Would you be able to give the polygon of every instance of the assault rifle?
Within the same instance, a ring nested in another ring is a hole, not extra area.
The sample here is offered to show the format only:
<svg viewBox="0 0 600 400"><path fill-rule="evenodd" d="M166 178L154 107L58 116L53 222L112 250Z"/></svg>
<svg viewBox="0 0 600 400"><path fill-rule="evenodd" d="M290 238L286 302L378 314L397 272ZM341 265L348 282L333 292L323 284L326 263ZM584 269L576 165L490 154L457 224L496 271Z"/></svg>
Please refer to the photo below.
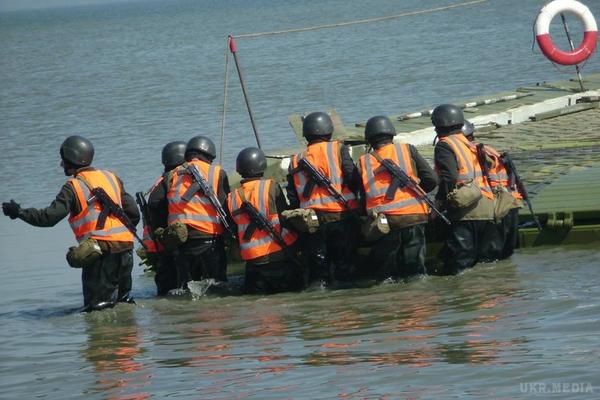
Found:
<svg viewBox="0 0 600 400"><path fill-rule="evenodd" d="M245 200L243 200L239 210L233 213L236 215L243 212L247 214L250 219L250 223L246 229L243 236L243 240L249 241L256 229L257 229L267 232L272 239L281 247L285 254L289 257L291 261L299 264L299 262L279 232L274 227L268 219L255 208L252 204Z"/></svg>
<svg viewBox="0 0 600 400"><path fill-rule="evenodd" d="M143 222L145 225L150 223L150 221L148 213L148 205L145 197L143 192L136 192L135 196L136 198L136 202L141 212Z"/></svg>
<svg viewBox="0 0 600 400"><path fill-rule="evenodd" d="M231 237L236 238L236 234L227 220L227 215L216 195L210 185L201 175L196 166L192 165L187 165L187 171L191 174L196 185L196 190L190 190L186 195L182 196L183 200L189 201L192 196L200 189L206 197L207 197L217 212L218 217L223 226L229 233Z"/></svg>
<svg viewBox="0 0 600 400"><path fill-rule="evenodd" d="M135 226L130 219L121 206L114 202L102 187L97 187L90 190L92 195L89 200L96 200L101 204L102 208L97 220L96 229L103 229L108 216L112 215L121 221L125 227L129 230L143 247L147 249L141 238L138 235Z"/></svg>
<svg viewBox="0 0 600 400"><path fill-rule="evenodd" d="M518 173L515 165L508 153L504 152L501 156L501 159L508 172L513 179L518 191L521 195L527 204L531 215L540 233L542 230L542 226L533 209L531 201L529 197L528 192L525 186Z"/></svg>
<svg viewBox="0 0 600 400"><path fill-rule="evenodd" d="M299 170L303 170L308 173L310 179L306 184L303 191L303 196L306 198L310 197L315 184L325 189L339 202L347 209L351 209L348 199L334 187L329 178L324 175L307 160L305 158L301 158L298 162L298 166L295 172Z"/></svg>
<svg viewBox="0 0 600 400"><path fill-rule="evenodd" d="M392 181L385 195L386 199L390 200L394 198L396 190L406 187L416 193L419 199L426 202L426 203L446 224L451 225L450 220L439 210L435 206L434 202L427 197L427 193L402 169L390 159L382 159L380 156L378 160L381 165L375 172L375 174L385 171L389 172L392 177Z"/></svg>
<svg viewBox="0 0 600 400"><path fill-rule="evenodd" d="M135 194L136 198L136 202L139 207L141 212L143 225L148 227L150 237L151 237L155 245L155 248L159 248L158 244L155 238L153 233L154 227L152 224L152 220L149 213L148 204L145 197L143 192L138 192Z"/></svg>
<svg viewBox="0 0 600 400"><path fill-rule="evenodd" d="M484 176L489 179L489 168L487 162L485 148L483 143L480 143L476 145L477 158L478 160Z"/></svg>
<svg viewBox="0 0 600 400"><path fill-rule="evenodd" d="M246 201L243 201L240 208L237 213L245 212L249 217L251 222L246 229L243 236L243 240L249 241L257 228L268 233L276 243L284 249L288 247L283 238L266 217L262 214L250 203Z"/></svg>

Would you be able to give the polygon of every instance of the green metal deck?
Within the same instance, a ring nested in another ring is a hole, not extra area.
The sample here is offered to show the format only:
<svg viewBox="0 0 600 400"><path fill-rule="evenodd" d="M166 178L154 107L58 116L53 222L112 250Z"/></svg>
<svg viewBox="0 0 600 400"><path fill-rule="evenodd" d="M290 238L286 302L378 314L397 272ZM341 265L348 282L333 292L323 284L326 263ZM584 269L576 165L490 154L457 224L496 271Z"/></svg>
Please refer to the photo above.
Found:
<svg viewBox="0 0 600 400"><path fill-rule="evenodd" d="M520 229L520 243L522 247L550 244L562 244L585 243L600 241L600 164L596 166L579 170L580 167L571 167L572 172L565 175L542 188L537 196L532 201L535 207L534 211L541 220L544 228L540 234L536 228ZM532 219L523 210L520 215L520 220L526 221Z"/></svg>

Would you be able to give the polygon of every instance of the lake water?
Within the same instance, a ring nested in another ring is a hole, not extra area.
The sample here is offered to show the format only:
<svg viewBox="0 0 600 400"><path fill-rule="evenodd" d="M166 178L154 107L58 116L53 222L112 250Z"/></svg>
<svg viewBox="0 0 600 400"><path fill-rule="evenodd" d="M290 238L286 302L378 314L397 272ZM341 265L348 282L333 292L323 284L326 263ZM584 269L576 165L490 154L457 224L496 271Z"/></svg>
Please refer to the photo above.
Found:
<svg viewBox="0 0 600 400"><path fill-rule="evenodd" d="M82 304L80 274L66 266L64 254L74 240L65 221L51 229L38 229L1 217L0 222L0 325L0 398L76 398L109 399L191 398L198 399L280 399L513 398L518 397L599 398L600 379L596 370L600 353L600 292L597 275L600 265L598 245L520 250L509 260L476 268L456 277L427 277L404 283L357 289L279 295L192 299L155 299L153 279L137 267L134 272L134 292L138 306L120 305L112 310L82 316L74 311ZM282 30L370 18L448 5L450 1L417 0L315 1L265 0L245 1L173 0L132 2L82 7L0 13L0 171L4 177L0 201L13 198L26 207L46 207L65 180L59 165L58 147L67 135L80 134L90 138L96 147L95 165L117 171L130 193L146 189L161 172L160 151L165 142L205 134L220 142L227 35ZM498 0L452 10L342 28L237 40L238 52L263 146L269 151L297 146L286 117L290 114L335 107L346 123L364 120L375 114L398 114L545 81L565 80L573 75L573 67L553 67L533 44L532 24L544 1ZM231 57L223 166L230 171L238 151L255 141ZM600 72L598 54L588 60L582 72ZM552 33L558 43L566 43L561 25L554 24ZM584 1L598 18L600 1ZM569 20L577 43L581 36L579 23Z"/></svg>

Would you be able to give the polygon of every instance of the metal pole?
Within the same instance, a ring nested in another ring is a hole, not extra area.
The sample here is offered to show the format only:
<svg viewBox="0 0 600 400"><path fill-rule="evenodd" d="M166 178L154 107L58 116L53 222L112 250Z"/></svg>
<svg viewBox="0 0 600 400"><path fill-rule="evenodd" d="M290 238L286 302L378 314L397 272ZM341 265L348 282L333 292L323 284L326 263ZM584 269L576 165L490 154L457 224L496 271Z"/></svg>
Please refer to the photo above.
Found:
<svg viewBox="0 0 600 400"><path fill-rule="evenodd" d="M572 52L575 49L570 33L566 20L564 13L561 13L561 18L565 31ZM583 85L582 75L581 77L580 69L578 64L576 64L575 67L581 90L584 93L585 89Z"/></svg>
<svg viewBox="0 0 600 400"><path fill-rule="evenodd" d="M258 148L262 149L258 133L248 97L245 83L240 67L239 62L236 51L237 51L235 42L233 37L229 34L229 48L234 58L236 66L244 97L247 108L256 140Z"/></svg>
<svg viewBox="0 0 600 400"><path fill-rule="evenodd" d="M219 160L222 165L223 161L223 153L224 143L225 127L227 104L228 80L228 49L225 52L225 64L224 87L224 94L223 101L222 120L221 130L220 147L220 153Z"/></svg>

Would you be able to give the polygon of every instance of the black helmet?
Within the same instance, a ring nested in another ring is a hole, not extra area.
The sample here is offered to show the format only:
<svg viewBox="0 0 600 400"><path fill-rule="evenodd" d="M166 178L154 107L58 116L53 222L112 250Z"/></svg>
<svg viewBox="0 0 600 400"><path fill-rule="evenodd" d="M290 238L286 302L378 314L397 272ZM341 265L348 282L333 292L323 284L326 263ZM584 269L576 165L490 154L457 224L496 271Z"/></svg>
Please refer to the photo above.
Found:
<svg viewBox="0 0 600 400"><path fill-rule="evenodd" d="M330 117L327 113L321 112L313 112L304 117L303 122L303 137L316 137L331 136L334 130L333 123Z"/></svg>
<svg viewBox="0 0 600 400"><path fill-rule="evenodd" d="M374 116L367 121L364 132L365 138L369 142L376 137L381 135L394 136L396 133L395 128L389 118L385 116Z"/></svg>
<svg viewBox="0 0 600 400"><path fill-rule="evenodd" d="M213 142L208 138L204 136L196 136L189 140L186 146L185 153L187 157L187 153L195 152L202 153L208 156L212 161L216 156L216 148Z"/></svg>
<svg viewBox="0 0 600 400"><path fill-rule="evenodd" d="M181 164L185 161L184 157L186 148L186 143L182 141L174 141L165 145L162 150L162 163L165 167L172 166L176 166Z"/></svg>
<svg viewBox="0 0 600 400"><path fill-rule="evenodd" d="M463 131L464 136L469 137L473 136L475 131L474 124L467 120L465 120L462 129L462 133Z"/></svg>
<svg viewBox="0 0 600 400"><path fill-rule="evenodd" d="M267 166L266 158L262 150L253 147L249 147L242 150L238 155L236 161L236 171L243 177L254 176L261 175L265 170Z"/></svg>
<svg viewBox="0 0 600 400"><path fill-rule="evenodd" d="M451 104L443 104L436 107L433 111L431 118L433 125L437 128L449 127L456 126L462 126L464 122L464 117L462 109L455 105Z"/></svg>
<svg viewBox="0 0 600 400"><path fill-rule="evenodd" d="M94 153L94 149L92 144L87 138L75 135L73 136L69 136L62 144L60 148L60 153L62 160L67 162L72 165L81 167L90 165L93 159Z"/></svg>

